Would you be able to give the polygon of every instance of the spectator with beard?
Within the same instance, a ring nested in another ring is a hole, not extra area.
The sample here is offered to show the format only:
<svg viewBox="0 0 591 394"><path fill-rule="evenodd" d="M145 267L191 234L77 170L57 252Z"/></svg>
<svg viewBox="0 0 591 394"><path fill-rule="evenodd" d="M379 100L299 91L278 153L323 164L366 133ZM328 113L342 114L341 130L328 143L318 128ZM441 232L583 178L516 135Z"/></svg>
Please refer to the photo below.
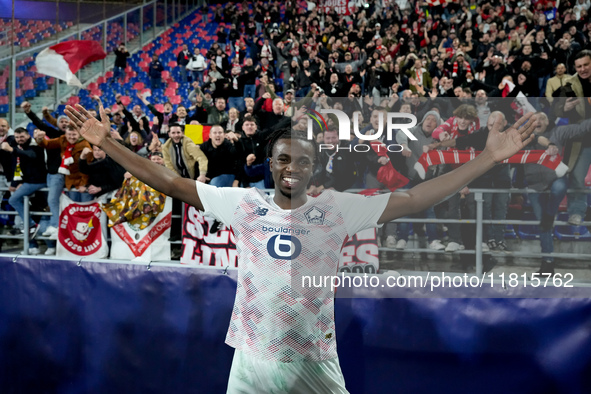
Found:
<svg viewBox="0 0 591 394"><path fill-rule="evenodd" d="M42 234L44 236L57 237L59 221L59 199L65 184L64 175L58 171L62 161L61 152L57 149L47 151L47 176L46 183L49 190L47 200L52 215L50 219L49 226L46 231ZM70 120L65 116L59 116L57 120L57 128L52 127L41 121L31 109L31 105L27 102L23 102L21 106L25 113L37 128L45 132L49 138L58 138L65 134Z"/></svg>
<svg viewBox="0 0 591 394"><path fill-rule="evenodd" d="M22 219L25 220L24 209L24 197L32 195L35 192L47 186L46 183L47 173L45 168L44 149L35 145L31 145L32 140L27 130L23 128L15 128L14 140L10 141L4 141L0 146L2 150L13 155L15 161L18 160L22 175L22 182L18 188L13 192L9 200L9 204L14 208ZM39 229L39 225L35 223L32 219L29 219L29 238L33 239ZM57 211L54 215L58 215Z"/></svg>
<svg viewBox="0 0 591 394"><path fill-rule="evenodd" d="M44 131L36 130L34 136L35 140L39 146L48 150L58 150L61 155L61 161L58 173L65 175L64 179L65 187L68 192L69 198L76 202L86 202L92 200L92 196L87 193L88 176L79 171L79 164L81 152L86 148L90 148L89 143L82 139L78 131L70 125L68 125L65 134L57 138L49 139Z"/></svg>
<svg viewBox="0 0 591 394"><path fill-rule="evenodd" d="M500 84L502 80L507 74L506 68L502 59L503 55L499 52L489 51L489 55L481 62L477 65L476 70L478 72L484 72L485 76L481 88L488 92L493 91Z"/></svg>
<svg viewBox="0 0 591 394"><path fill-rule="evenodd" d="M243 187L253 187L264 188L264 176L263 174L252 177L247 176L244 172L244 166L247 162L247 157L252 154L256 157L251 164L257 165L265 162L265 156L266 142L270 133L257 130L257 123L256 118L250 116L246 116L243 120L242 127L243 134L240 139L233 133L228 133L228 138L235 141L234 144L238 157L238 179Z"/></svg>

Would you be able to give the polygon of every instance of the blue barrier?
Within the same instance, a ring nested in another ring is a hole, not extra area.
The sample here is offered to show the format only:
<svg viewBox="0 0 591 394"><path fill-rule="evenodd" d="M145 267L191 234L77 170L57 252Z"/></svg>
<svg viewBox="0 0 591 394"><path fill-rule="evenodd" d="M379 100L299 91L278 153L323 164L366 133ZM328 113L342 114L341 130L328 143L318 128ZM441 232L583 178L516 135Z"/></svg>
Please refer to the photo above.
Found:
<svg viewBox="0 0 591 394"><path fill-rule="evenodd" d="M223 275L222 270L153 265L148 271L145 265L87 262L41 259L0 257L0 393L50 392L55 393L224 393L233 352L224 342L235 294L235 270ZM338 298L336 302L337 334L340 359L347 386L351 393L551 393L591 393L591 337L589 329L591 302L588 298L552 299L388 298Z"/></svg>

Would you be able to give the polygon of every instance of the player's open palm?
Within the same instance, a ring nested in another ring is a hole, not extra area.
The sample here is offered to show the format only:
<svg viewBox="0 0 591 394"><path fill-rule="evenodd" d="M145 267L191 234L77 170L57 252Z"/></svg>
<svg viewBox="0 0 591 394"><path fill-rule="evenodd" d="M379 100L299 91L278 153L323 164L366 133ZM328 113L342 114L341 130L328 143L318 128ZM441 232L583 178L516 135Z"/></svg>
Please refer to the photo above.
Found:
<svg viewBox="0 0 591 394"><path fill-rule="evenodd" d="M530 113L520 118L516 123L504 131L502 130L503 126L502 119L499 117L490 130L486 145L486 150L488 150L492 157L494 162L498 163L514 155L520 150L524 148L534 138L533 132L538 123L532 120L533 113Z"/></svg>
<svg viewBox="0 0 591 394"><path fill-rule="evenodd" d="M102 105L100 105L100 111L101 121L98 120L89 113L85 108L80 105L76 105L76 108L67 105L65 112L79 131L82 137L86 139L91 144L100 146L103 141L110 136L110 121Z"/></svg>

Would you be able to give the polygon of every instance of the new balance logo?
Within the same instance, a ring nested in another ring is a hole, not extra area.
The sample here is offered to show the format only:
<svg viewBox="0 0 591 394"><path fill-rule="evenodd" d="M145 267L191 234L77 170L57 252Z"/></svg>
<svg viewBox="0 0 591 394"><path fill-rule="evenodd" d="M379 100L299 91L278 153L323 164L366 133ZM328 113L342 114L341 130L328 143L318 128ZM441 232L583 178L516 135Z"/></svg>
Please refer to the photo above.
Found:
<svg viewBox="0 0 591 394"><path fill-rule="evenodd" d="M265 216L267 214L268 210L267 208L256 207L254 210L254 213L259 216Z"/></svg>

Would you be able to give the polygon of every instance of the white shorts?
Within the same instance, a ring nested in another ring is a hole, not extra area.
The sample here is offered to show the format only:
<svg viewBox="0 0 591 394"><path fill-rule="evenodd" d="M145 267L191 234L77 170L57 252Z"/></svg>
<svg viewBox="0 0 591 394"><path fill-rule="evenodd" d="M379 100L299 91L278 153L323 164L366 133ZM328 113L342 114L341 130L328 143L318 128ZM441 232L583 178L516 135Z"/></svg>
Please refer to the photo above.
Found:
<svg viewBox="0 0 591 394"><path fill-rule="evenodd" d="M337 358L316 362L303 362L285 363L274 361L262 360L247 354L239 350L235 350L227 390L227 394L272 394L347 394L343 375Z"/></svg>

